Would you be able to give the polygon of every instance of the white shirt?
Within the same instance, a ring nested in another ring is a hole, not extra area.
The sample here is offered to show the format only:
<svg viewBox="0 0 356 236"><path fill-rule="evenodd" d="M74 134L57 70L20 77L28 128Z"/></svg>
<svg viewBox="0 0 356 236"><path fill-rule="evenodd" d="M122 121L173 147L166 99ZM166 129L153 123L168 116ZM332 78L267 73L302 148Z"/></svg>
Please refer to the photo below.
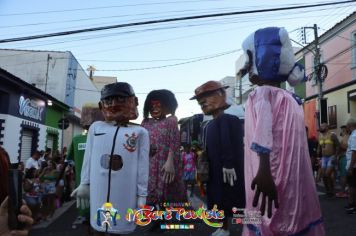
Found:
<svg viewBox="0 0 356 236"><path fill-rule="evenodd" d="M34 168L39 169L40 165L39 167L39 161L34 159L31 157L26 161L25 168L25 169L29 169Z"/></svg>
<svg viewBox="0 0 356 236"><path fill-rule="evenodd" d="M348 147L346 153L347 165L346 163L346 168L347 170L350 166L351 161L352 157L352 151L356 151L356 130L354 130L351 134L348 140ZM353 168L356 168L356 164L355 164Z"/></svg>
<svg viewBox="0 0 356 236"><path fill-rule="evenodd" d="M147 191L149 168L149 138L148 131L140 126L131 126L127 127L120 127L116 139L114 154L122 156L123 166L121 170L111 170L111 178L110 201L121 217L116 226L112 225L108 232L118 234L133 232L136 226L133 222L128 222L125 218L128 208L134 209L137 208L137 196L147 197ZM108 164L108 156L110 156L114 137L117 127L109 123L98 121L91 125L88 134L81 175L81 184L90 184L90 212L91 226L98 231L105 232L105 228L101 227L96 220L98 211L106 201L108 186L108 177L109 169L104 166Z"/></svg>

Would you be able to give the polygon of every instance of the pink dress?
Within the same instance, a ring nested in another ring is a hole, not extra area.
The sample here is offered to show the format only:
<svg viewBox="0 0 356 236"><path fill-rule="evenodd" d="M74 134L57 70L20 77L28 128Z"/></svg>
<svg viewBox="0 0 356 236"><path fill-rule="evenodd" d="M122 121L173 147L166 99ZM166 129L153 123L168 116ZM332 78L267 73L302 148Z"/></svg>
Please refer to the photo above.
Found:
<svg viewBox="0 0 356 236"><path fill-rule="evenodd" d="M161 120L149 119L143 120L141 125L148 130L150 138L150 144L157 147L156 155L150 156L149 165L149 172L148 189L147 204L154 204L166 202L186 202L185 186L182 179L183 165L180 156L180 134L178 128L177 118L174 115ZM174 156L175 178L173 182L169 184L164 183L162 168L168 157L169 150L173 150Z"/></svg>
<svg viewBox="0 0 356 236"><path fill-rule="evenodd" d="M195 158L196 159L194 152L188 152L190 153L184 152L182 154L183 167L184 165L183 172L183 179L184 181L195 180L196 170Z"/></svg>
<svg viewBox="0 0 356 236"><path fill-rule="evenodd" d="M291 93L279 88L268 86L260 86L250 93L246 104L245 119L245 178L246 200L246 211L249 212L260 210L260 204L255 208L252 207L254 193L251 189L251 182L257 173L259 165L259 159L257 152L270 152L270 166L272 175L277 188L279 204L279 209L273 208L273 215L270 220L266 215L262 217L262 224L244 224L243 235L260 235L264 236L281 235L312 235L321 236L325 235L318 197L311 169L311 165L308 150L307 137L305 129L304 116L302 108L293 97Z"/></svg>

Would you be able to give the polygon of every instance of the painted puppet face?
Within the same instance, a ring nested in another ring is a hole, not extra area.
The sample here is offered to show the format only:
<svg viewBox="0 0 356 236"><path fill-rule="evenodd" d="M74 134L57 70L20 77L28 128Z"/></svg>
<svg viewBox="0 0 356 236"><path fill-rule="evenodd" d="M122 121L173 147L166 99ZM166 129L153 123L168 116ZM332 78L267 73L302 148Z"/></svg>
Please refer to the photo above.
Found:
<svg viewBox="0 0 356 236"><path fill-rule="evenodd" d="M162 105L160 101L156 100L152 100L150 103L150 116L151 114L152 118L157 119L161 119L161 118L166 116L166 115L163 108L162 109Z"/></svg>
<svg viewBox="0 0 356 236"><path fill-rule="evenodd" d="M211 93L209 93L207 94L198 98L197 99L198 103L200 106L202 110L205 115L211 115L216 111L226 106L226 96L220 91L215 91Z"/></svg>
<svg viewBox="0 0 356 236"><path fill-rule="evenodd" d="M115 121L121 123L127 123L130 121L128 120L133 120L137 118L138 116L138 109L137 111L138 102L137 97L133 96L129 97L120 97L116 96L114 97L108 97L108 98L101 101L100 100L99 106L103 114L106 121Z"/></svg>

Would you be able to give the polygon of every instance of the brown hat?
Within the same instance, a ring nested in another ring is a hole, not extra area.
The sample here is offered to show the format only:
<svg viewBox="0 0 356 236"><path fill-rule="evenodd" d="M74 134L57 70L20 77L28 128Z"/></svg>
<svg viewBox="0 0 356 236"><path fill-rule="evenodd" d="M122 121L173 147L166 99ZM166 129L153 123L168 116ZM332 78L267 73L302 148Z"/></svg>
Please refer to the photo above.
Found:
<svg viewBox="0 0 356 236"><path fill-rule="evenodd" d="M209 81L207 82L195 89L195 96L189 99L191 100L196 99L207 93L208 93L221 89L225 89L229 87L230 86L225 86L221 83L218 81Z"/></svg>

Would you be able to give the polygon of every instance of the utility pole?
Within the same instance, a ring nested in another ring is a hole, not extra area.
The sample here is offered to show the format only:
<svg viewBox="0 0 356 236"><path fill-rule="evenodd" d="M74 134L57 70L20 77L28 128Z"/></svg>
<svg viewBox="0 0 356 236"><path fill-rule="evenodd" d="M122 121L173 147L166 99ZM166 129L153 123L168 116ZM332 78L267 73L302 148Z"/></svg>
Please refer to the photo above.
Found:
<svg viewBox="0 0 356 236"><path fill-rule="evenodd" d="M53 58L52 57L51 58L49 53L47 56L47 68L46 73L45 88L45 93L47 93L47 85L48 79L49 65L49 60Z"/></svg>
<svg viewBox="0 0 356 236"><path fill-rule="evenodd" d="M315 79L317 83L319 88L318 99L318 112L319 110L318 118L318 122L319 128L322 121L322 114L321 109L322 111L323 90L323 82L324 80L327 76L327 68L325 64L321 63L320 50L318 34L318 29L317 24L313 24L315 25L312 27L302 27L302 40L307 44L305 29L313 29L314 33L314 45L315 49L314 52L307 47L307 50L311 51L314 57L314 65L313 76Z"/></svg>
<svg viewBox="0 0 356 236"><path fill-rule="evenodd" d="M314 32L314 36L315 40L314 41L315 45L315 49L314 68L314 74L316 77L317 82L319 86L318 104L319 116L319 128L322 121L321 105L323 97L323 86L322 88L323 79L321 78L320 61L320 52L318 34L318 29L316 24L314 24L313 28Z"/></svg>

